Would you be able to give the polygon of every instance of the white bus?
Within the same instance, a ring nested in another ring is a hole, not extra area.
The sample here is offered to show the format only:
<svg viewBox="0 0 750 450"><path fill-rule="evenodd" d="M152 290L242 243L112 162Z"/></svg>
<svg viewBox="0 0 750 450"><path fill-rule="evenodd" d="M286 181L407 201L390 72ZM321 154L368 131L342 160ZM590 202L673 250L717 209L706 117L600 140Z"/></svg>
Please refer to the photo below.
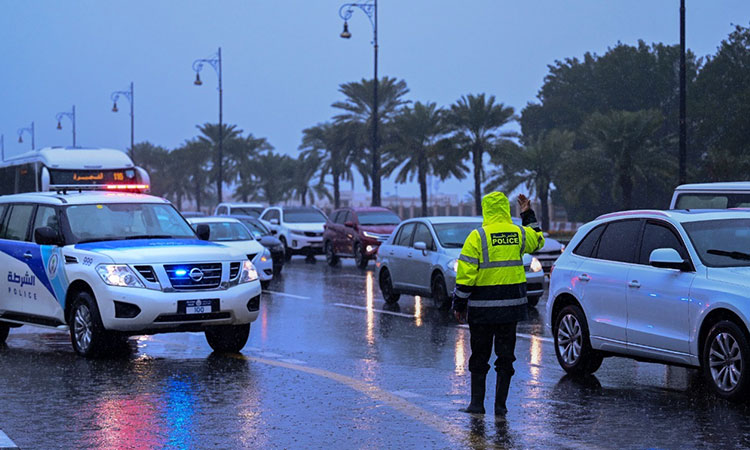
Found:
<svg viewBox="0 0 750 450"><path fill-rule="evenodd" d="M34 150L0 161L0 195L30 192L37 192L80 189L117 190L136 192L150 192L150 180L148 174L144 169L137 167L126 153L117 149L66 147L47 147L39 150Z"/></svg>

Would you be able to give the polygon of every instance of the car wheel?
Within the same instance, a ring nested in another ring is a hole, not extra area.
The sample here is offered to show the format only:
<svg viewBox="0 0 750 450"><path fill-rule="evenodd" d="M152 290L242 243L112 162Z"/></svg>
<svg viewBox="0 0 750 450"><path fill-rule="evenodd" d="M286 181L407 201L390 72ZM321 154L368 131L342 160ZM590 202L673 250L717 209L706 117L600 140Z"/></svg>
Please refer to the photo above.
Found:
<svg viewBox="0 0 750 450"><path fill-rule="evenodd" d="M712 327L704 343L701 364L704 375L712 389L718 396L731 401L738 401L745 400L749 389L748 372L750 368L750 347L747 339L741 328L733 322L725 320L719 322Z"/></svg>
<svg viewBox="0 0 750 450"><path fill-rule="evenodd" d="M74 350L80 355L86 357L92 357L101 355L113 347L114 344L121 343L122 339L118 338L117 334L104 329L96 302L93 296L87 292L79 292L74 298L69 321L71 340Z"/></svg>
<svg viewBox="0 0 750 450"><path fill-rule="evenodd" d="M384 299L386 303L391 304L398 302L400 295L395 291L390 273L387 268L383 268L380 273L379 282L380 289L382 293Z"/></svg>
<svg viewBox="0 0 750 450"><path fill-rule="evenodd" d="M582 310L577 305L567 305L557 315L554 322L553 333L556 355L559 363L566 372L575 375L584 375L593 374L601 365L603 358L602 354L591 347L588 327Z"/></svg>
<svg viewBox="0 0 750 450"><path fill-rule="evenodd" d="M206 339L208 343L214 351L222 353L238 353L246 344L249 336L250 328L250 323L241 325L224 325L209 327L205 332Z"/></svg>
<svg viewBox="0 0 750 450"><path fill-rule="evenodd" d="M536 307L540 299L540 296L532 296L534 297L529 297L527 298L529 307Z"/></svg>
<svg viewBox="0 0 750 450"><path fill-rule="evenodd" d="M284 247L284 259L286 262L290 261L292 257L291 251L292 250L288 247L287 242L285 237L282 236L279 238Z"/></svg>
<svg viewBox="0 0 750 450"><path fill-rule="evenodd" d="M448 296L447 289L445 283L444 277L441 273L436 273L433 277L431 285L431 294L436 307L442 310L446 310L450 308L451 304L451 300Z"/></svg>
<svg viewBox="0 0 750 450"><path fill-rule="evenodd" d="M9 334L10 327L6 324L2 323L0 323L0 344L2 344L6 341Z"/></svg>
<svg viewBox="0 0 750 450"><path fill-rule="evenodd" d="M364 250L359 242L354 244L354 257L357 268L364 269L367 267L369 260L364 254Z"/></svg>
<svg viewBox="0 0 750 450"><path fill-rule="evenodd" d="M339 262L339 257L335 254L333 246L330 241L326 241L325 246L325 255L327 264L332 267L336 266Z"/></svg>

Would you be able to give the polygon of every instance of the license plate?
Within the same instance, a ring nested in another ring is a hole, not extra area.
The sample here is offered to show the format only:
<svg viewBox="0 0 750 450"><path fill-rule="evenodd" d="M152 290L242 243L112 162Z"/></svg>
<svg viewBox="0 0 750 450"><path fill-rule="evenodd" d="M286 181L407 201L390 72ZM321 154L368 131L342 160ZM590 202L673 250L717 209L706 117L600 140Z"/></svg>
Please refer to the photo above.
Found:
<svg viewBox="0 0 750 450"><path fill-rule="evenodd" d="M191 314L201 314L214 312L214 300L210 299L197 299L195 300L186 300L178 302L178 313Z"/></svg>

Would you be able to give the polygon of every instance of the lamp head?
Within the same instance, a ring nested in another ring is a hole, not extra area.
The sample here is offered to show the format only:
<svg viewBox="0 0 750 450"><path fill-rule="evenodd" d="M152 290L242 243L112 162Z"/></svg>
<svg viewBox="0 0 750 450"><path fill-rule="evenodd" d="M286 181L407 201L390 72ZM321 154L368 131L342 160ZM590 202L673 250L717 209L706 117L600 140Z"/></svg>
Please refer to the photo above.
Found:
<svg viewBox="0 0 750 450"><path fill-rule="evenodd" d="M199 86L203 85L199 75L199 72L196 72L196 78L194 82L194 85Z"/></svg>
<svg viewBox="0 0 750 450"><path fill-rule="evenodd" d="M114 102L112 110L112 112L118 112L118 109L117 104L118 103Z"/></svg>
<svg viewBox="0 0 750 450"><path fill-rule="evenodd" d="M345 21L342 33L340 35L341 38L347 39L351 38L351 34L348 29L348 23Z"/></svg>
<svg viewBox="0 0 750 450"><path fill-rule="evenodd" d="M56 129L57 128L59 130L63 129L62 128L61 123L62 122L58 121Z"/></svg>

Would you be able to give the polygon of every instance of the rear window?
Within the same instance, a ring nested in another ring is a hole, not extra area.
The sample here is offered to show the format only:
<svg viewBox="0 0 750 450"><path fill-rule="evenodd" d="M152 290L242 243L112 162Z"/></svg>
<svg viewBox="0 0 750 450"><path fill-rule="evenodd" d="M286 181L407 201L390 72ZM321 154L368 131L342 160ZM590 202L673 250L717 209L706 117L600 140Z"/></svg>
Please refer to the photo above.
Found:
<svg viewBox="0 0 750 450"><path fill-rule="evenodd" d="M740 208L750 208L750 193L686 193L682 194L678 194L677 200L674 209L717 209Z"/></svg>
<svg viewBox="0 0 750 450"><path fill-rule="evenodd" d="M311 209L286 209L283 211L284 217L284 222L291 223L325 223L327 220L323 213L315 209L309 208Z"/></svg>
<svg viewBox="0 0 750 450"><path fill-rule="evenodd" d="M365 226L386 225L397 225L401 220L395 213L388 211L364 211L357 213L360 224Z"/></svg>
<svg viewBox="0 0 750 450"><path fill-rule="evenodd" d="M626 220L609 223L603 233L600 239L597 251L597 258L611 261L635 263L635 250L637 245L641 223L641 220Z"/></svg>

